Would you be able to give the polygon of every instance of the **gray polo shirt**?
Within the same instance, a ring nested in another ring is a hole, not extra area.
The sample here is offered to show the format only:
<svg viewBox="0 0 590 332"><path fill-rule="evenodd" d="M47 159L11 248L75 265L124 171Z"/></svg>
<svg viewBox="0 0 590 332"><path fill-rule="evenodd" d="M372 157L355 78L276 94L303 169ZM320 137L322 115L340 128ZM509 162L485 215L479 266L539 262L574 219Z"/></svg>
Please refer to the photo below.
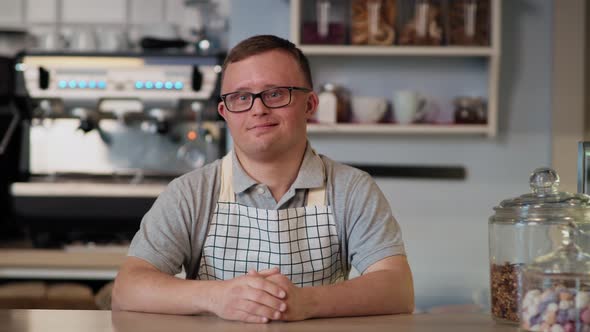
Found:
<svg viewBox="0 0 590 332"><path fill-rule="evenodd" d="M332 206L339 239L344 271L346 276L352 265L361 273L371 265L386 257L405 254L401 231L386 199L372 178L365 172L336 162L326 157L314 154L309 143L297 177L291 187L277 203L266 185L257 183L243 169L234 154L233 175L233 186L237 203L264 209L285 209L305 206L308 189L320 187L326 182L327 203ZM187 279L195 279L197 275L203 247L212 215L215 209L220 189L221 160L216 161L173 180L157 199L151 208L144 216L139 230L133 239L128 254L145 260L161 271L173 275L179 273L184 265ZM325 166L325 174L321 169Z"/></svg>

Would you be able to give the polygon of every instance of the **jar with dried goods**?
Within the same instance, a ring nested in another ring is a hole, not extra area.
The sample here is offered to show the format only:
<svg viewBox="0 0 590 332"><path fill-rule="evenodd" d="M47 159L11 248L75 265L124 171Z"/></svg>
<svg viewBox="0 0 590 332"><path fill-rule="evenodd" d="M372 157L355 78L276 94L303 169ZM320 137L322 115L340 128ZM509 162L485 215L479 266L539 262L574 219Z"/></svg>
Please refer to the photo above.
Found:
<svg viewBox="0 0 590 332"><path fill-rule="evenodd" d="M362 45L362 44L375 45L393 45L395 38L396 4L396 0L352 0L351 5L351 44Z"/></svg>
<svg viewBox="0 0 590 332"><path fill-rule="evenodd" d="M450 29L449 34L450 40L450 44L457 45L467 45L480 46L489 45L490 25L490 17L491 11L490 4L490 0L455 0L450 2L449 15L449 21Z"/></svg>
<svg viewBox="0 0 590 332"><path fill-rule="evenodd" d="M564 227L573 223L580 225L587 224L590 219L590 196L558 191L559 177L555 171L549 168L539 168L532 173L529 180L532 192L515 198L502 201L495 209L495 214L490 217L488 225L489 229L490 273L491 306L492 316L496 321L517 324L519 320L518 302L522 295L523 271L526 265L532 263L536 257L547 254L560 247L564 239L568 235L563 232Z"/></svg>
<svg viewBox="0 0 590 332"><path fill-rule="evenodd" d="M347 0L303 0L302 5L301 12L310 15L303 18L301 30L301 40L303 44L345 44L347 37L347 27L349 16Z"/></svg>
<svg viewBox="0 0 590 332"><path fill-rule="evenodd" d="M398 5L400 12L401 22L401 31L399 41L399 45L428 45L432 46L439 45L443 43L444 34L442 14L442 6L440 0L421 0L409 1L399 1Z"/></svg>

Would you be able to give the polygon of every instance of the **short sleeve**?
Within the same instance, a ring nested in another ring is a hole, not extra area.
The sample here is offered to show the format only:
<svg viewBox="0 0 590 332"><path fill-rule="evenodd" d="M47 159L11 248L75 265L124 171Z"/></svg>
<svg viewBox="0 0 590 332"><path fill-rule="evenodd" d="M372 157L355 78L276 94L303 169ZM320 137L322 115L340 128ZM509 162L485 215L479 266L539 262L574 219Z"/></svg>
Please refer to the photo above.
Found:
<svg viewBox="0 0 590 332"><path fill-rule="evenodd" d="M405 250L401 230L392 213L389 203L375 182L368 174L363 172L360 176L356 177L350 192L347 196L346 212L348 225L347 230L348 259L352 266L362 273L373 264L387 257L398 255L405 255Z"/></svg>
<svg viewBox="0 0 590 332"><path fill-rule="evenodd" d="M190 236L189 232L191 220L191 215L188 201L183 198L180 181L176 179L169 184L165 191L160 194L151 208L143 217L139 230L135 235L131 243L128 255L142 259L155 266L159 270L172 276L182 271L182 265L190 255Z"/></svg>

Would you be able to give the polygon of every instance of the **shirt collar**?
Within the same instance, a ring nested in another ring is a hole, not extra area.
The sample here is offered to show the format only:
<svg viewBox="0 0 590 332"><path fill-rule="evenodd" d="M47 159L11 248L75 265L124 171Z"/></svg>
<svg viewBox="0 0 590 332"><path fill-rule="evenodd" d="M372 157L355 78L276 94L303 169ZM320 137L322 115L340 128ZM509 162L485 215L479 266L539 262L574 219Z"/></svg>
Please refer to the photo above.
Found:
<svg viewBox="0 0 590 332"><path fill-rule="evenodd" d="M323 162L318 154L313 150L308 141L302 163L297 176L291 188L300 189L316 188L324 186L325 181L325 174ZM232 165L234 193L241 193L258 183L248 175L242 167L235 152L232 148L233 165Z"/></svg>

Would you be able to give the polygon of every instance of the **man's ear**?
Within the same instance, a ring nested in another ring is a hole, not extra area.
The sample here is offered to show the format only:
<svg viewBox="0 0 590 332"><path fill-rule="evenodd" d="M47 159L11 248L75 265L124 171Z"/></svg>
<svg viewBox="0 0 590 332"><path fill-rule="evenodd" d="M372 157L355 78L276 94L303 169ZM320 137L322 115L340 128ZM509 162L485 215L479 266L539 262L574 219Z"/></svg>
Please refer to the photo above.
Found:
<svg viewBox="0 0 590 332"><path fill-rule="evenodd" d="M311 119L314 115L316 113L319 101L319 99L316 93L315 92L311 92L308 96L307 100L306 101L306 111L305 109L306 117L307 119Z"/></svg>
<svg viewBox="0 0 590 332"><path fill-rule="evenodd" d="M221 101L218 103L217 110L220 116L224 118L227 122L225 106L223 101Z"/></svg>

